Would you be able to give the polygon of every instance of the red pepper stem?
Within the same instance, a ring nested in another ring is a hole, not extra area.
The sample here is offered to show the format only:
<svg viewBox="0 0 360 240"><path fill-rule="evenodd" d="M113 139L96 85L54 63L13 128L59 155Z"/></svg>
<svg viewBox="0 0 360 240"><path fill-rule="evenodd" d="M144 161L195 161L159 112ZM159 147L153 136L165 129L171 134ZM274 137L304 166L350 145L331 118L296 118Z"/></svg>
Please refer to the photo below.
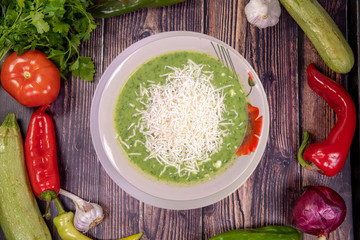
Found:
<svg viewBox="0 0 360 240"><path fill-rule="evenodd" d="M306 168L309 164L308 161L307 163L303 157L303 154L308 143L309 139L309 134L306 130L304 133L304 136L303 141L299 149L297 157L298 157L298 160L302 167Z"/></svg>
<svg viewBox="0 0 360 240"><path fill-rule="evenodd" d="M47 202L45 214L44 215L47 220L49 220L51 216L50 210L50 206L51 200L55 199L57 197L57 193L56 192L51 190L48 190L41 193L40 194L40 198L45 201Z"/></svg>
<svg viewBox="0 0 360 240"><path fill-rule="evenodd" d="M321 236L317 239L320 240L326 240L329 239L325 236Z"/></svg>
<svg viewBox="0 0 360 240"><path fill-rule="evenodd" d="M65 211L62 206L58 198L57 198L53 199L53 200L56 206L58 211L58 215L60 215L64 213L65 213Z"/></svg>
<svg viewBox="0 0 360 240"><path fill-rule="evenodd" d="M47 220L50 220L51 216L50 207L51 198L47 199L46 200L46 208L45 213L44 215Z"/></svg>

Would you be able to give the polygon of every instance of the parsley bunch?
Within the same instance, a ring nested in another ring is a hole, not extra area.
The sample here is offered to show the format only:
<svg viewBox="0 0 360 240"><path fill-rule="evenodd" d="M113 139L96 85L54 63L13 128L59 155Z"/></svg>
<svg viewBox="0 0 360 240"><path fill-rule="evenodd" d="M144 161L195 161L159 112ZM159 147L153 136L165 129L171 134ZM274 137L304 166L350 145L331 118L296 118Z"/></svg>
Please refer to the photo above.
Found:
<svg viewBox="0 0 360 240"><path fill-rule="evenodd" d="M85 10L91 4L91 0L1 0L0 33L0 61L4 58L8 51L12 50L16 51L20 54L29 49L33 50L37 49L44 52L57 66L64 77L70 71L74 77L79 77L83 80L92 81L95 72L94 68L94 64L90 57L84 57L79 55L78 49L82 41L89 40L91 31L97 27L91 14Z"/></svg>

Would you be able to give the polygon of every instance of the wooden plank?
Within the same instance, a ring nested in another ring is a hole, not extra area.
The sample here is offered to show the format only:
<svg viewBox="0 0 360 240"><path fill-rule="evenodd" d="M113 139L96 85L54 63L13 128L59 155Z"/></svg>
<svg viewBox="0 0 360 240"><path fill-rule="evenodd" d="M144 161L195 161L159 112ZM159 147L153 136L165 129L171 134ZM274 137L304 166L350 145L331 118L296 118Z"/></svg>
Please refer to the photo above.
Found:
<svg viewBox="0 0 360 240"><path fill-rule="evenodd" d="M68 80L63 81L59 96L52 105L51 111L53 114L56 130L58 143L58 150L59 168L61 179L61 187L91 202L98 202L99 180L99 174L100 164L97 159L92 143L90 132L90 111L92 98L97 84L102 73L102 55L98 54L102 48L102 38L103 30L101 20L97 20L98 26L96 30L92 32L90 40L83 43L80 48L80 54L83 56L91 56L94 62L96 73L93 82L85 82L80 79L69 76ZM74 204L68 199L60 197L66 210L75 210ZM56 234L54 239L60 239L55 228L51 223L51 231ZM90 236L97 236L96 229L91 229L88 234ZM58 212L53 204L52 213Z"/></svg>
<svg viewBox="0 0 360 240"><path fill-rule="evenodd" d="M261 30L249 24L244 13L245 1L229 1L208 1L206 8L209 22L207 32L211 35L220 39L232 46L242 54L254 68L261 80L268 98L270 110L270 131L267 149L259 165L253 174L242 187L228 198L204 209L204 235L205 239L221 232L238 228L257 227L274 224L285 224L290 225L291 207L299 192L298 165L295 160L296 150L298 143L298 107L297 64L298 60L297 45L297 26L286 13L282 14L279 24L272 28Z"/></svg>
<svg viewBox="0 0 360 240"><path fill-rule="evenodd" d="M146 204L142 204L140 210L141 215L140 222L140 228L145 233L144 239L201 239L202 233L201 219L202 219L201 209L187 210L168 210L154 207Z"/></svg>
<svg viewBox="0 0 360 240"><path fill-rule="evenodd" d="M316 94L308 87L307 82L306 68L309 63L314 62L323 73L331 78L344 85L347 80L347 76L343 74L337 74L330 70L323 61L307 37L306 37L300 29L300 52L304 57L300 59L299 66L300 98L300 117L301 130L307 130L311 133L313 142L317 142L325 140L329 132L336 122L336 115L323 99ZM331 238L338 239L353 239L352 216L351 180L351 174L350 161L348 160L342 171L336 176L331 178L321 175L316 172L311 172L303 169L301 174L302 180L302 191L306 186L313 185L322 185L331 187L343 197L346 203L348 210L347 216L343 225L335 232L331 234ZM346 35L347 30L346 21L346 0L338 1L328 1L320 0L320 4L326 9L342 31ZM303 239L312 239L313 236L305 235Z"/></svg>
<svg viewBox="0 0 360 240"><path fill-rule="evenodd" d="M143 203L128 195L112 181L101 167L100 180L100 202L105 205L109 216L99 228L100 236L105 239L112 239L129 235L139 232L144 232L142 239L198 239L201 235L201 209L186 211L176 211L157 208ZM112 18L106 19L104 26L104 70L116 56L127 47L141 39L160 32L178 30L184 30L202 32L203 6L202 1L190 0L183 3L162 8L150 9L145 9Z"/></svg>

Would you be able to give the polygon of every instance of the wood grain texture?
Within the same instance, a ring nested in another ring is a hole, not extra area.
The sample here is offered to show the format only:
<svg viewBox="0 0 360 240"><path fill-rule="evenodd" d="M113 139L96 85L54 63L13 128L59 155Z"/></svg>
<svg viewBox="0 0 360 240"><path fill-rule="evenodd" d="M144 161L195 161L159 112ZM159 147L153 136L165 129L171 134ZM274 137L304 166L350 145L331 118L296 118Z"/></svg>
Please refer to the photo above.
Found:
<svg viewBox="0 0 360 240"><path fill-rule="evenodd" d="M90 83L69 77L68 81L63 81L60 94L49 110L55 122L58 144L58 153L61 178L61 186L87 200L97 202L104 207L106 216L103 223L88 232L88 236L95 239L114 239L141 232L145 233L141 240L204 240L224 231L242 228L259 227L273 224L284 225L291 225L293 204L307 185L327 185L338 191L346 201L348 208L348 215L343 225L331 235L331 239L359 239L359 219L354 212L357 222L354 238L352 203L353 198L358 205L360 199L358 187L351 186L351 171L352 167L349 160L340 174L333 178L328 178L316 173L309 172L299 167L296 157L297 151L302 139L301 134L303 130L310 130L316 142L325 139L336 120L336 116L323 100L311 91L307 85L305 70L308 63L313 62L327 75L353 90L351 94L359 99L359 86L348 81L347 75L335 74L327 68L312 45L287 12L283 8L279 24L274 27L260 30L247 22L244 12L248 0L188 0L182 3L162 8L146 9L106 19L98 19L98 26L91 36L91 40L84 43L81 47L81 54L93 58L96 68L95 80ZM266 150L259 165L245 184L228 197L216 203L201 209L178 211L158 208L144 203L132 197L113 182L99 162L93 147L90 132L90 109L93 96L102 74L116 56L132 44L142 39L157 33L176 30L201 32L222 40L243 55L258 73L268 98L270 113L270 131ZM334 19L344 34L348 33L348 19L351 28L360 33L358 22L353 20L352 15L358 20L360 13L358 0L343 0L333 1L319 0ZM24 137L32 113L35 109L21 106L0 87L0 120L9 112L16 112ZM74 210L74 204L70 200L60 197L66 210ZM359 34L350 33L353 50L359 43ZM60 239L52 222L48 221L48 225L53 235L53 239ZM350 73L350 78L359 83L359 71ZM353 156L359 157L359 142L357 140ZM359 182L358 172L353 172L353 181ZM45 204L39 201L40 209L44 212ZM304 240L315 239L305 234ZM5 239L0 229L0 240ZM56 213L54 205L51 212ZM359 207L353 206L358 213Z"/></svg>

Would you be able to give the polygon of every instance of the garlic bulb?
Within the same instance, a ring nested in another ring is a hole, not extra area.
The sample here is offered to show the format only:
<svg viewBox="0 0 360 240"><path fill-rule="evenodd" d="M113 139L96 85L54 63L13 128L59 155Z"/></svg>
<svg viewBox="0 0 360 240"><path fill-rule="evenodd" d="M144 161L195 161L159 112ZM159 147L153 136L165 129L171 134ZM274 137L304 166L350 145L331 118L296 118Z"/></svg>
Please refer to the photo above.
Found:
<svg viewBox="0 0 360 240"><path fill-rule="evenodd" d="M252 24L253 24L259 28L264 28L276 25L278 23L280 15L281 15L281 9L280 4L278 0L250 0L250 2L246 5L245 9L245 13L248 21Z"/></svg>
<svg viewBox="0 0 360 240"><path fill-rule="evenodd" d="M69 198L72 199L76 207L74 219L74 225L76 229L84 233L88 231L90 229L101 223L104 217L103 210L101 206L95 203L90 203L67 191L62 189L60 189L60 194Z"/></svg>

